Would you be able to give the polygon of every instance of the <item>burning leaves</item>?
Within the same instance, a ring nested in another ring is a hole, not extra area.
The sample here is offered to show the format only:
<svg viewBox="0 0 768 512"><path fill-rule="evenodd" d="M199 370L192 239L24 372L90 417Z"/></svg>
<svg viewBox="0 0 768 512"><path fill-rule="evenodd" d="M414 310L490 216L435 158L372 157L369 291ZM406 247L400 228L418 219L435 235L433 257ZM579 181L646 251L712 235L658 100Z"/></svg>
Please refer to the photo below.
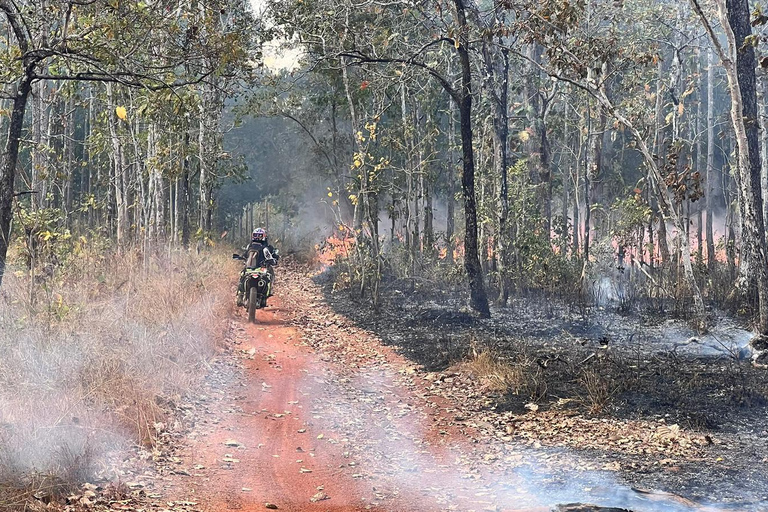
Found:
<svg viewBox="0 0 768 512"><path fill-rule="evenodd" d="M351 253L354 247L355 239L353 235L343 225L339 227L338 232L329 237L319 244L315 246L318 261L324 265L332 265L336 263L337 259L342 258L347 258Z"/></svg>

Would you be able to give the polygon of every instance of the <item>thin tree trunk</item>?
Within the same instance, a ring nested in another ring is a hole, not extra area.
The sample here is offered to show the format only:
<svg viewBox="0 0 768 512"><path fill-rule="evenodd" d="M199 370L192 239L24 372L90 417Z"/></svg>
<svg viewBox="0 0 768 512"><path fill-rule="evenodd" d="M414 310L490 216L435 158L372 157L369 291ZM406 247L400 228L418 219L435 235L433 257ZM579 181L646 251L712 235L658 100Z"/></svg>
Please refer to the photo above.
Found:
<svg viewBox="0 0 768 512"><path fill-rule="evenodd" d="M449 96L448 133L448 152L447 183L448 187L447 194L446 244L447 250L447 258L449 262L454 263L454 246L455 224L455 197L456 191L455 187L456 177L456 165L454 152L455 144L455 105L453 100Z"/></svg>
<svg viewBox="0 0 768 512"><path fill-rule="evenodd" d="M714 126L715 122L714 105L714 56L713 52L710 48L707 53L708 58L707 83L707 154L705 184L706 231L707 257L707 267L711 273L713 271L716 260L713 226L714 197L714 163L715 145Z"/></svg>
<svg viewBox="0 0 768 512"><path fill-rule="evenodd" d="M508 223L509 215L508 182L507 170L508 166L508 142L509 134L508 103L508 90L509 58L508 51L503 45L495 46L493 42L492 30L484 39L482 48L485 70L485 78L483 82L484 92L490 103L493 116L494 173L499 179L499 196L498 231L495 244L497 269L499 276L499 291L498 304L503 305L507 304L510 292L510 283L507 274L507 268L509 260L509 244ZM500 15L499 2L494 2L498 17Z"/></svg>
<svg viewBox="0 0 768 512"><path fill-rule="evenodd" d="M584 190L584 231L582 256L585 270L589 260L590 239L591 205L591 161L590 157L593 156L591 149L591 140L594 135L592 131L592 125L591 102L588 100L587 113L587 135L585 139L583 174Z"/></svg>
<svg viewBox="0 0 768 512"><path fill-rule="evenodd" d="M581 227L580 212L579 187L581 181L580 177L581 157L579 154L574 162L573 175L574 186L573 203L573 214L572 229L573 233L572 248L572 256L577 257L581 254L580 231ZM579 136L577 139L578 140L581 153L581 141Z"/></svg>
<svg viewBox="0 0 768 512"><path fill-rule="evenodd" d="M189 127L184 131L182 151L182 171L179 182L178 203L177 209L180 213L179 220L179 228L181 232L181 244L184 249L188 249L190 242L190 226L189 221L190 199L189 195L190 187L190 138Z"/></svg>
<svg viewBox="0 0 768 512"><path fill-rule="evenodd" d="M761 76L761 86L762 92L760 105L762 112L760 127L761 127L761 161L764 165L761 166L761 179L763 215L764 226L768 226L768 123L765 121L768 120L768 78L764 72Z"/></svg>
<svg viewBox="0 0 768 512"><path fill-rule="evenodd" d="M64 129L64 150L65 166L64 199L63 203L64 207L64 213L66 225L71 228L71 218L73 199L73 188L75 157L75 107L74 96L70 95L67 99L65 109L64 118L66 122Z"/></svg>
<svg viewBox="0 0 768 512"><path fill-rule="evenodd" d="M116 243L119 251L127 241L127 200L123 182L125 178L124 169L123 146L118 134L118 119L115 113L115 105L113 87L111 83L107 83L108 115L108 121L112 151L111 157L112 163L112 171L115 203L116 209L116 232L117 238Z"/></svg>
<svg viewBox="0 0 768 512"><path fill-rule="evenodd" d="M434 231L434 212L433 208L432 179L428 174L422 184L424 199L424 224L423 228L424 238L424 245L426 254L431 260L434 254L434 246L435 242Z"/></svg>
<svg viewBox="0 0 768 512"><path fill-rule="evenodd" d="M704 177L707 164L706 155L704 151L704 136L706 120L706 114L701 97L697 106L696 125L696 169L699 174L700 179ZM697 263L701 266L703 263L703 211L702 201L696 200L696 217ZM697 62L698 75L702 76L701 59L699 55ZM701 89L698 93L703 96Z"/></svg>
<svg viewBox="0 0 768 512"><path fill-rule="evenodd" d="M45 105L43 97L45 88L45 82L41 81L33 85L32 102L32 127L31 171L30 182L31 190L35 192L31 196L31 208L34 212L42 206L43 199L40 188L39 177L45 166L44 160L45 148L43 148L42 130L43 126L43 114L45 109Z"/></svg>

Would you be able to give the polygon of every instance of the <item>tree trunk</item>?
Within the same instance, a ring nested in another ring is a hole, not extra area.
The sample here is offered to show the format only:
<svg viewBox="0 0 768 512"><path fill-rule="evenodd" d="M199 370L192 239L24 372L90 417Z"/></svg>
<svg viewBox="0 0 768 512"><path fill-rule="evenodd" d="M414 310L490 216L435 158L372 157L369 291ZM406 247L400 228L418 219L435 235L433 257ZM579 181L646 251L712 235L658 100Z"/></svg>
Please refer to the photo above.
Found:
<svg viewBox="0 0 768 512"><path fill-rule="evenodd" d="M592 129L592 124L591 103L588 99L587 106L587 118L586 122L587 130L587 135L585 139L583 173L584 189L584 230L582 256L585 270L589 260L590 240L591 204L591 174L590 170L591 166L592 148L591 141L594 136Z"/></svg>
<svg viewBox="0 0 768 512"><path fill-rule="evenodd" d="M577 257L581 253L580 232L581 226L580 213L579 186L581 182L580 176L581 156L578 155L574 162L573 175L574 186L573 197L573 212L572 229L573 233L572 248L572 256ZM582 145L580 135L577 139L580 150Z"/></svg>
<svg viewBox="0 0 768 512"><path fill-rule="evenodd" d="M22 134L27 101L31 90L31 80L30 76L25 76L17 85L15 92L5 147L0 160L0 286L2 283L6 266L6 259L10 241L13 210L14 190L15 175L18 158L20 141Z"/></svg>
<svg viewBox="0 0 768 512"><path fill-rule="evenodd" d="M761 75L761 87L762 91L761 106L762 113L761 117L762 121L761 126L761 162L767 164L761 166L761 183L762 195L763 217L764 226L768 226L768 126L766 122L768 118L768 77L764 74Z"/></svg>
<svg viewBox="0 0 768 512"><path fill-rule="evenodd" d="M461 66L461 85L459 97L460 130L461 134L463 163L462 182L465 216L465 268L468 274L472 308L485 318L490 317L490 312L478 252L478 230L475 191L475 171L472 141L472 110L471 65L468 44L469 40L465 13L464 0L454 0L459 28L459 42L457 50Z"/></svg>
<svg viewBox="0 0 768 512"><path fill-rule="evenodd" d="M127 241L127 200L125 192L127 185L123 183L126 177L125 173L124 150L122 142L118 134L118 119L115 113L115 104L112 84L107 82L108 116L108 121L112 151L111 157L112 167L112 185L114 189L114 193L116 212L116 234L117 238L116 243L119 251Z"/></svg>
<svg viewBox="0 0 768 512"><path fill-rule="evenodd" d="M509 244L510 238L508 232L509 207L508 192L508 144L509 134L508 103L508 93L509 57L508 50L500 44L497 48L493 42L492 31L488 31L490 35L486 36L483 41L482 52L485 69L485 78L482 82L485 94L491 106L493 120L494 174L499 178L499 198L498 231L495 244L497 268L499 276L499 291L498 304L506 305L509 297L511 284L507 275L507 267L509 263ZM499 9L498 2L494 2L498 13Z"/></svg>
<svg viewBox="0 0 768 512"><path fill-rule="evenodd" d="M189 195L190 187L190 139L189 126L184 133L184 140L182 148L182 171L179 182L178 203L178 209L180 213L179 222L179 228L181 232L181 244L184 249L188 249L190 242L190 228L189 219L190 199Z"/></svg>
<svg viewBox="0 0 768 512"><path fill-rule="evenodd" d="M34 192L31 196L31 209L33 212L41 207L43 200L41 194L39 177L45 166L44 158L45 152L43 145L42 133L45 104L43 99L45 87L45 83L42 80L33 86L32 101L32 137L31 160L30 187Z"/></svg>
<svg viewBox="0 0 768 512"><path fill-rule="evenodd" d="M700 97L697 107L696 122L696 169L701 177L705 176L707 163L704 148L704 136L706 120L706 113L704 109L703 102ZM696 233L697 247L697 264L703 265L703 231L703 224L702 201L696 200L696 223L697 229ZM698 75L702 77L701 60L700 55L697 59L697 65ZM701 97L703 92L700 88L699 94Z"/></svg>
<svg viewBox="0 0 768 512"><path fill-rule="evenodd" d="M65 171L65 181L63 187L63 198L64 214L66 226L71 228L71 217L73 202L73 182L75 175L74 171L75 161L75 105L74 96L70 95L67 99L65 106L64 118L65 122L64 133L65 135L63 143L64 147Z"/></svg>
<svg viewBox="0 0 768 512"><path fill-rule="evenodd" d="M432 189L432 179L430 175L423 176L423 181L422 186L424 198L424 224L423 228L424 238L424 244L425 252L428 258L433 259L435 242L434 231L434 212L433 205L434 205Z"/></svg>
<svg viewBox="0 0 768 512"><path fill-rule="evenodd" d="M447 253L446 257L449 262L454 263L455 212L456 176L456 165L454 152L455 144L455 103L449 96L448 131L448 151L447 182L448 187L447 194L446 244Z"/></svg>
<svg viewBox="0 0 768 512"><path fill-rule="evenodd" d="M707 153L705 183L705 196L706 222L705 233L707 248L707 267L711 273L713 271L716 260L714 237L713 231L714 191L714 162L715 144L714 127L715 123L714 104L714 56L711 48L707 53L708 57L707 86Z"/></svg>
<svg viewBox="0 0 768 512"><path fill-rule="evenodd" d="M412 111L413 119L413 127L414 147L418 146L416 153L416 162L414 170L416 174L414 178L414 197L413 220L413 245L411 249L412 255L412 260L420 265L423 248L420 230L421 219L422 187L422 180L424 169L424 144L415 142L421 138L419 132L420 127L419 118L419 107L417 104Z"/></svg>

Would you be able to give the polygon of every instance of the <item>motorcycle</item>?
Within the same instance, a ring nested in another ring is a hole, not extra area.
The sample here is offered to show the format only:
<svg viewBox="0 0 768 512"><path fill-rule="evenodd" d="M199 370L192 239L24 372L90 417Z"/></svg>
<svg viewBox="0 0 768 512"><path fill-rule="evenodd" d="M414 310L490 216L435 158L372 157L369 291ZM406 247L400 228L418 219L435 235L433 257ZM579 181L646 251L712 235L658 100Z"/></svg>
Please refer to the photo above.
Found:
<svg viewBox="0 0 768 512"><path fill-rule="evenodd" d="M238 288L238 305L244 307L248 312L248 321L252 323L256 323L256 310L267 307L267 298L271 293L274 270L271 268L275 265L275 260L271 256L265 259L263 264L258 267L252 266L250 261L254 256L247 258L235 253L233 259L245 261L246 265L242 272L241 277L243 283L241 292Z"/></svg>

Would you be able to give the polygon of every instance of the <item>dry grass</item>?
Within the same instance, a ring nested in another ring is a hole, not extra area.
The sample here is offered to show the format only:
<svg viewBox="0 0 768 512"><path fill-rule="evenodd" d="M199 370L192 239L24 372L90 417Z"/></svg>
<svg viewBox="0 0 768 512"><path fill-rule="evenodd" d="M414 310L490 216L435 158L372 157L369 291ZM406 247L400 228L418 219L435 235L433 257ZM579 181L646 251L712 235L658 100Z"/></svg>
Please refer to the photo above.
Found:
<svg viewBox="0 0 768 512"><path fill-rule="evenodd" d="M231 268L225 255L177 253L143 261L136 254L117 256L94 253L82 256L47 278L31 280L28 275L7 273L0 295L0 509L7 508L25 486L78 484L103 468L105 454L136 444L151 448L174 414L171 405L194 388L222 336L230 300Z"/></svg>
<svg viewBox="0 0 768 512"><path fill-rule="evenodd" d="M535 402L545 397L547 392L547 385L540 367L533 359L522 356L513 361L504 360L488 349L478 350L474 345L469 359L461 364L462 369L479 380L485 390L503 395L508 394L522 395Z"/></svg>
<svg viewBox="0 0 768 512"><path fill-rule="evenodd" d="M589 413L594 415L601 414L609 403L616 389L600 371L590 370L584 370L579 377L579 383L586 393L585 397L582 398L582 402L588 406Z"/></svg>
<svg viewBox="0 0 768 512"><path fill-rule="evenodd" d="M463 365L468 372L477 378L483 383L483 387L489 391L504 394L515 391L519 387L520 379L520 372L518 368L509 364L503 363L488 350L473 354L472 358Z"/></svg>

